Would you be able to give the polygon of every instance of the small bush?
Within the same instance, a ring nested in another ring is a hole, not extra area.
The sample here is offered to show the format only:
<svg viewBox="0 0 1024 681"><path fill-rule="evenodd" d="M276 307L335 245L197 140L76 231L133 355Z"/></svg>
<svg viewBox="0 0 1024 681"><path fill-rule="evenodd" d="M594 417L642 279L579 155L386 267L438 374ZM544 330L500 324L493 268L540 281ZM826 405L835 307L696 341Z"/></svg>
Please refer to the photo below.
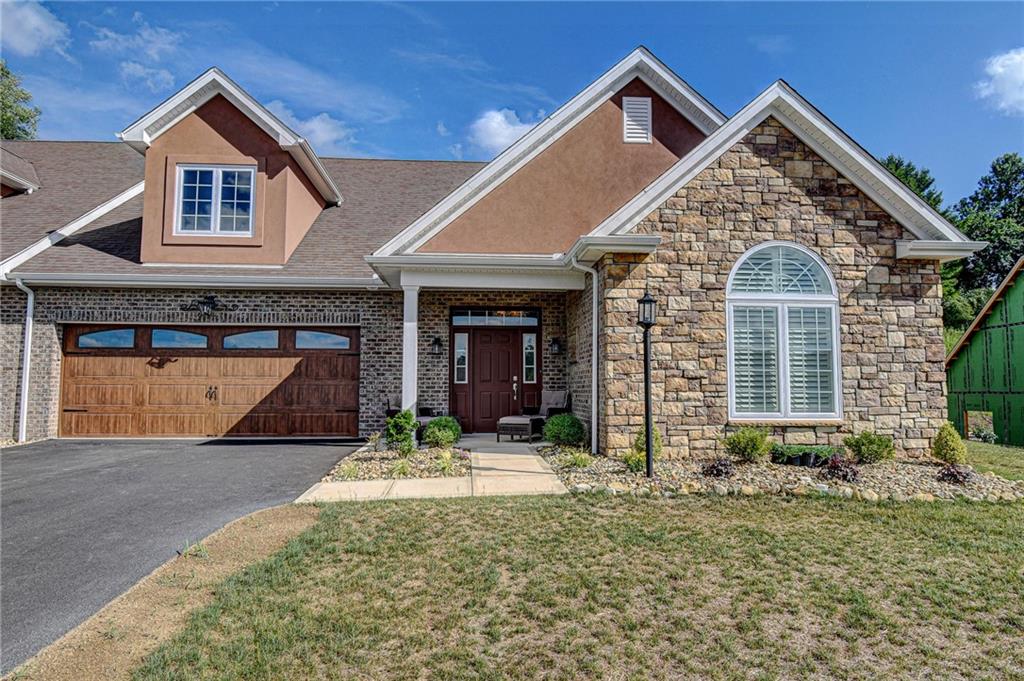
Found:
<svg viewBox="0 0 1024 681"><path fill-rule="evenodd" d="M453 442L457 442L461 438L462 434L461 427L457 419L451 416L441 416L433 419L427 424L427 430L434 428L439 428L446 429L451 432L454 438Z"/></svg>
<svg viewBox="0 0 1024 681"><path fill-rule="evenodd" d="M877 435L869 431L864 431L859 434L846 437L843 441L844 445L850 450L858 463L869 464L895 458L895 450L892 438L881 435Z"/></svg>
<svg viewBox="0 0 1024 681"><path fill-rule="evenodd" d="M963 485L971 481L973 477L973 473L970 467L952 464L948 464L941 469L937 475L937 479L942 482Z"/></svg>
<svg viewBox="0 0 1024 681"><path fill-rule="evenodd" d="M744 427L723 439L723 444L728 452L733 456L748 462L758 462L767 460L770 454L772 444L768 437L767 429L748 427Z"/></svg>
<svg viewBox="0 0 1024 681"><path fill-rule="evenodd" d="M557 446L579 446L583 444L586 438L586 430L582 422L573 414L566 413L555 415L548 419L544 426L543 432L545 440Z"/></svg>
<svg viewBox="0 0 1024 681"><path fill-rule="evenodd" d="M409 459L397 459L391 467L389 473L392 478L402 478L411 476L412 472L412 467Z"/></svg>
<svg viewBox="0 0 1024 681"><path fill-rule="evenodd" d="M851 483L857 482L859 478L859 471L854 461L846 457L839 455L832 455L826 462L822 469L821 475L827 479L838 480Z"/></svg>
<svg viewBox="0 0 1024 681"><path fill-rule="evenodd" d="M728 478L733 476L735 472L735 467L731 459L724 458L720 458L705 465L702 470L703 476L718 478Z"/></svg>
<svg viewBox="0 0 1024 681"><path fill-rule="evenodd" d="M642 427L635 437L632 446L633 453L639 453L645 457L646 455L646 428ZM652 422L653 440L653 456L655 460L660 459L663 451L662 437L659 429Z"/></svg>
<svg viewBox="0 0 1024 681"><path fill-rule="evenodd" d="M418 425L415 418L410 410L404 410L386 420L384 438L388 449L398 451L402 456L407 456L415 450L414 434Z"/></svg>
<svg viewBox="0 0 1024 681"><path fill-rule="evenodd" d="M380 446L382 441L383 435L382 433L378 431L370 434L367 439L367 444L372 451L380 451Z"/></svg>
<svg viewBox="0 0 1024 681"><path fill-rule="evenodd" d="M966 448L954 426L947 421L941 427L932 446L932 454L935 458L948 464L962 464L966 462Z"/></svg>
<svg viewBox="0 0 1024 681"><path fill-rule="evenodd" d="M991 430L981 426L977 426L971 429L971 437L982 442L990 444L996 443L998 438L995 433Z"/></svg>
<svg viewBox="0 0 1024 681"><path fill-rule="evenodd" d="M812 453L816 456L814 465L820 465L832 457L843 454L842 448L833 447L825 445L785 445L773 443L771 449L771 460L776 463L781 464L787 463L790 458L795 457L799 457L808 453Z"/></svg>
<svg viewBox="0 0 1024 681"><path fill-rule="evenodd" d="M461 433L461 429L456 422L457 431L450 426L444 419L450 419L450 417L442 417L428 422L423 434L423 440L429 447L447 449L451 447L458 439Z"/></svg>
<svg viewBox="0 0 1024 681"><path fill-rule="evenodd" d="M565 467L576 468L586 468L590 466L593 460L591 455L587 450L576 448L568 448L562 451L562 463Z"/></svg>
<svg viewBox="0 0 1024 681"><path fill-rule="evenodd" d="M633 448L624 454L622 458L623 462L631 472L635 473L646 472L646 451L637 452Z"/></svg>
<svg viewBox="0 0 1024 681"><path fill-rule="evenodd" d="M453 454L450 449L444 449L437 453L435 464L437 470L445 476L451 475L454 469L454 463Z"/></svg>
<svg viewBox="0 0 1024 681"><path fill-rule="evenodd" d="M345 480L353 480L357 478L358 474L358 465L353 461L344 463L342 466L341 465L335 474L335 477Z"/></svg>

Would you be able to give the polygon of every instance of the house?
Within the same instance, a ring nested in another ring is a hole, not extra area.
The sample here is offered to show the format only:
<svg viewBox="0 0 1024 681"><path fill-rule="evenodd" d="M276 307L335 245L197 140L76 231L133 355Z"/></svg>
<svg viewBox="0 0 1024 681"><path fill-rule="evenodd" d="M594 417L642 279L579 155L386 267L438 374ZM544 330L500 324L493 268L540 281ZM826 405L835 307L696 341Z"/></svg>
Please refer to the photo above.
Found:
<svg viewBox="0 0 1024 681"><path fill-rule="evenodd" d="M968 417L969 412L991 412L993 431L1001 444L1024 446L1024 286L1021 275L1024 270L1024 256L1016 263L946 358L945 363L949 388L948 407L950 419L965 438L973 426Z"/></svg>
<svg viewBox="0 0 1024 681"><path fill-rule="evenodd" d="M922 455L946 416L939 264L978 249L785 82L775 82L729 118L644 48L636 49L488 164L325 158L218 69L211 69L119 133L120 142L3 142L2 260L3 434L16 437L363 436L381 428L389 406L455 413L468 431L493 432L498 417L538 404L542 388L571 390L573 410L590 428L594 450L622 452L641 426L643 410L636 300L646 289L659 301L653 346L655 416L671 456L712 451L727 426L765 424L788 442L835 443L850 431L869 429L892 435L906 455Z"/></svg>

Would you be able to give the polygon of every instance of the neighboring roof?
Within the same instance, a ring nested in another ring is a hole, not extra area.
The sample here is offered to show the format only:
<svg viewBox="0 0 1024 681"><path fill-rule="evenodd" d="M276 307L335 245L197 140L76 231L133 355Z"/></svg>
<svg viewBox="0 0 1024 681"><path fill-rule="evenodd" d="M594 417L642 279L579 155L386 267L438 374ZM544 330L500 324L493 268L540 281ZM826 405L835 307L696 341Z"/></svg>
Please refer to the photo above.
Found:
<svg viewBox="0 0 1024 681"><path fill-rule="evenodd" d="M38 178L39 189L30 193L16 194L0 200L0 260L5 260L88 213L142 181L144 174L144 158L124 144L115 142L3 141L3 148L32 164Z"/></svg>
<svg viewBox="0 0 1024 681"><path fill-rule="evenodd" d="M139 284L193 280L239 281L260 280L292 284L341 284L345 280L365 280L362 285L371 285L374 274L364 258L471 176L484 164L446 161L403 161L324 158L323 163L332 178L344 192L347 199L341 205L324 209L284 267L200 266L177 267L140 264L142 197L136 197L16 268L9 278L22 277L28 282L65 280L76 283L124 281Z"/></svg>
<svg viewBox="0 0 1024 681"><path fill-rule="evenodd" d="M598 106L635 78L639 77L705 134L713 133L727 118L722 113L641 45L485 166L480 172L374 253L375 257L411 253L527 163L547 148Z"/></svg>
<svg viewBox="0 0 1024 681"><path fill-rule="evenodd" d="M0 182L13 188L30 192L37 190L40 186L39 179L32 163L11 150L8 146L9 142L3 141L0 145Z"/></svg>
<svg viewBox="0 0 1024 681"><path fill-rule="evenodd" d="M785 82L780 80L770 86L635 198L609 217L591 233L597 235L621 234L631 230L656 208L741 139L755 126L769 116L774 117L919 239L928 242L930 247L927 254L913 254L913 247L903 247L904 257L944 257L962 257L985 246L983 242L971 242L936 211L902 183L874 158Z"/></svg>
<svg viewBox="0 0 1024 681"><path fill-rule="evenodd" d="M212 67L118 134L119 138L141 152L148 148L153 141L183 118L217 95L223 96L262 129L294 158L328 203L335 204L342 201L342 196L335 182L307 141L281 121L218 68Z"/></svg>
<svg viewBox="0 0 1024 681"><path fill-rule="evenodd" d="M967 343L985 319L992 311L997 302L1007 293L1010 287L1024 270L1024 255L1014 265L961 337L954 347L946 356L945 364L947 368L960 351Z"/></svg>

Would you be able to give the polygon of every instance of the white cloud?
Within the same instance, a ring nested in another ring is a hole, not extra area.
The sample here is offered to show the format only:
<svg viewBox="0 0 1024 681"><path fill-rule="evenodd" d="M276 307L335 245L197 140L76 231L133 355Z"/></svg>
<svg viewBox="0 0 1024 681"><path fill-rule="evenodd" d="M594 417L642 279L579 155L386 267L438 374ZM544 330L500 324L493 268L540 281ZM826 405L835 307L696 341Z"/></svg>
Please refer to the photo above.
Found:
<svg viewBox="0 0 1024 681"><path fill-rule="evenodd" d="M66 58L70 59L65 50L70 42L69 27L38 2L6 2L0 2L0 41L3 45L4 49L21 56L34 56L45 50L52 49Z"/></svg>
<svg viewBox="0 0 1024 681"><path fill-rule="evenodd" d="M463 149L463 145L460 143L456 143L449 146L448 149L449 153L457 160L462 160L464 155Z"/></svg>
<svg viewBox="0 0 1024 681"><path fill-rule="evenodd" d="M515 111L507 109L486 111L471 124L470 129L469 141L475 145L492 154L497 154L505 149L521 137L533 127L535 123L521 121Z"/></svg>
<svg viewBox="0 0 1024 681"><path fill-rule="evenodd" d="M763 35L753 36L748 39L751 45L759 52L773 56L778 55L792 51L792 44L789 36L782 34L774 34L770 35Z"/></svg>
<svg viewBox="0 0 1024 681"><path fill-rule="evenodd" d="M451 132L448 130L443 121L438 121L436 126L436 130L439 135L443 137L450 136Z"/></svg>
<svg viewBox="0 0 1024 681"><path fill-rule="evenodd" d="M1008 115L1024 115L1024 46L992 57L987 60L985 70L987 77L976 84L976 89L979 97L988 100L1001 112Z"/></svg>
<svg viewBox="0 0 1024 681"><path fill-rule="evenodd" d="M152 92L156 93L173 88L175 80L171 72L165 69L146 67L136 62L125 61L120 63L119 70L122 81L129 87L140 83L144 85Z"/></svg>
<svg viewBox="0 0 1024 681"><path fill-rule="evenodd" d="M132 21L137 27L133 33L120 33L106 27L95 27L96 39L90 41L90 46L101 51L117 54L134 53L143 53L153 61L159 61L163 56L174 54L183 38L183 34L163 27L152 27L139 11L133 15Z"/></svg>
<svg viewBox="0 0 1024 681"><path fill-rule="evenodd" d="M39 134L42 139L112 139L113 133L131 122L152 106L153 102L137 96L136 92L127 92L116 82L104 81L81 83L29 75L25 75L24 86L32 93L34 102L42 109Z"/></svg>
<svg viewBox="0 0 1024 681"><path fill-rule="evenodd" d="M354 153L352 148L355 141L352 129L339 120L331 117L326 111L306 119L302 119L297 116L281 100L275 100L267 104L267 108L285 123L308 141L318 153L326 155L349 155Z"/></svg>
<svg viewBox="0 0 1024 681"><path fill-rule="evenodd" d="M442 52L436 52L421 50L395 49L394 53L399 57L412 62L432 67L446 68L452 70L478 72L490 70L490 66L487 62L480 58L464 54L450 54Z"/></svg>

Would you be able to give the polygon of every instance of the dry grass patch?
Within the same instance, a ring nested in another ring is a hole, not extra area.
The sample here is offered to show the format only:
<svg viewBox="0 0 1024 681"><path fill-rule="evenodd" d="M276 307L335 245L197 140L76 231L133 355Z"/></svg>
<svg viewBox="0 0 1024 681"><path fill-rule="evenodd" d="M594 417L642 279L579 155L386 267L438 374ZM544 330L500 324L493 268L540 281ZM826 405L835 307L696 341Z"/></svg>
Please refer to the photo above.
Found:
<svg viewBox="0 0 1024 681"><path fill-rule="evenodd" d="M280 550L284 545L316 522L319 512L316 507L288 505L261 511L229 524L201 542L182 547L180 557L160 567L124 594L10 674L8 678L21 680L79 681L83 679L123 679L162 643L166 642L186 624L190 612L213 601L216 586L231 574Z"/></svg>
<svg viewBox="0 0 1024 681"><path fill-rule="evenodd" d="M1024 579L1020 558L1024 553L1024 504L861 504L832 499L730 498L644 499L588 496L431 500L326 506L318 523L271 558L225 580L211 604L195 612L186 628L136 669L134 679L559 678L1012 678L1024 675Z"/></svg>

